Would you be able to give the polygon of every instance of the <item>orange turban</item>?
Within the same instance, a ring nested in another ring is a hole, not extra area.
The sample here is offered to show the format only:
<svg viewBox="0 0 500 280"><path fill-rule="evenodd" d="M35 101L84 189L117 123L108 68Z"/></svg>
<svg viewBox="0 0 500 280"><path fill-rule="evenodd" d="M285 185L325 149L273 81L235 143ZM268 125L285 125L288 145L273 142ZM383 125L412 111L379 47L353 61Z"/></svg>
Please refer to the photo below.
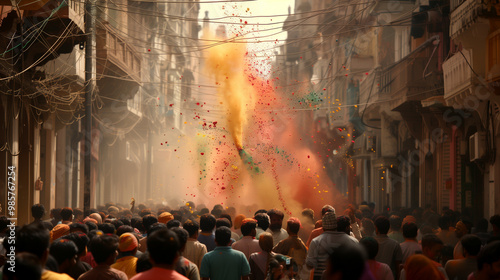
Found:
<svg viewBox="0 0 500 280"><path fill-rule="evenodd" d="M444 276L437 268L433 261L421 254L416 254L408 258L405 265L406 277L407 280L417 280L421 279L432 280L445 280Z"/></svg>
<svg viewBox="0 0 500 280"><path fill-rule="evenodd" d="M100 214L96 213L93 213L89 215L89 217L96 220L98 224L101 224L102 222L102 218Z"/></svg>
<svg viewBox="0 0 500 280"><path fill-rule="evenodd" d="M50 242L52 242L57 239L70 233L70 229L69 225L65 224L58 224L51 230L50 235Z"/></svg>
<svg viewBox="0 0 500 280"><path fill-rule="evenodd" d="M402 224L403 225L407 223L416 223L416 218L413 216L409 215L407 216L403 219Z"/></svg>
<svg viewBox="0 0 500 280"><path fill-rule="evenodd" d="M244 219L246 218L245 215L241 214L240 214L236 216L234 220L233 225L234 229L239 229L241 226Z"/></svg>
<svg viewBox="0 0 500 280"><path fill-rule="evenodd" d="M119 246L118 248L120 252L127 252L132 251L138 247L138 243L137 239L133 234L129 233L125 233L121 235L119 239Z"/></svg>
<svg viewBox="0 0 500 280"><path fill-rule="evenodd" d="M164 212L160 214L158 218L158 222L161 223L165 224L169 221L174 219L174 217L171 213L167 212Z"/></svg>
<svg viewBox="0 0 500 280"><path fill-rule="evenodd" d="M95 223L97 226L97 221L95 219L87 217L87 219L86 217L83 221L83 223L90 222Z"/></svg>

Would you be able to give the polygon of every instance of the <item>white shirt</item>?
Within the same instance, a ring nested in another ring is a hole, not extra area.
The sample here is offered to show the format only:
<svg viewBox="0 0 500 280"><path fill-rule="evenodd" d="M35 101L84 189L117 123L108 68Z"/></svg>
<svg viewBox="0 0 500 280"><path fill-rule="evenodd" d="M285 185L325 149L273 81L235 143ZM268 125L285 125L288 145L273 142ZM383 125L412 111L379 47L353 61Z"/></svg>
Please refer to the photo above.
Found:
<svg viewBox="0 0 500 280"><path fill-rule="evenodd" d="M279 232L274 232L269 228L265 231L272 234L273 240L273 247L277 245L280 241L285 239L289 237L288 233L287 232L285 229L281 228Z"/></svg>
<svg viewBox="0 0 500 280"><path fill-rule="evenodd" d="M252 253L260 252L261 250L258 240L257 240L251 236L243 236L241 239L232 244L232 248L239 251L244 253L247 259L248 261Z"/></svg>

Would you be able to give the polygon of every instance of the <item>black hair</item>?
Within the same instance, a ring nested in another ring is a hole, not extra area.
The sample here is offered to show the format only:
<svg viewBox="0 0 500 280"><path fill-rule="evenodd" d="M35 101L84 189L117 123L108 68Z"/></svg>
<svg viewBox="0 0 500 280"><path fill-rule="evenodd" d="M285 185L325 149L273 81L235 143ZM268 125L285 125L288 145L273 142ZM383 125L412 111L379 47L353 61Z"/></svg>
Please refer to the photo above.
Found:
<svg viewBox="0 0 500 280"><path fill-rule="evenodd" d="M55 272L59 273L59 265L55 258L49 254L48 253L47 261L46 259L45 265L45 269Z"/></svg>
<svg viewBox="0 0 500 280"><path fill-rule="evenodd" d="M152 268L153 267L150 261L149 254L149 253L147 250L146 252L139 256L137 260L136 267L136 273L140 273L148 270Z"/></svg>
<svg viewBox="0 0 500 280"><path fill-rule="evenodd" d="M226 213L224 213L220 215L219 218L225 218L229 221L230 225L229 227L232 227L233 223L232 225L232 219L230 215Z"/></svg>
<svg viewBox="0 0 500 280"><path fill-rule="evenodd" d="M73 232L75 233L71 233L61 238L64 239L73 241L76 246L77 246L78 250L77 254L79 255L86 251L85 250L89 242L89 239L87 235L83 233L79 233Z"/></svg>
<svg viewBox="0 0 500 280"><path fill-rule="evenodd" d="M6 216L0 216L0 232L1 232L7 229L8 228L9 222Z"/></svg>
<svg viewBox="0 0 500 280"><path fill-rule="evenodd" d="M171 230L165 228L163 229L157 230L148 236L147 241L147 245L150 256L153 261L157 264L172 264L177 257L180 246L177 235Z"/></svg>
<svg viewBox="0 0 500 280"><path fill-rule="evenodd" d="M213 215L209 214L203 214L200 218L200 229L205 232L211 232L214 228L216 225L216 219Z"/></svg>
<svg viewBox="0 0 500 280"><path fill-rule="evenodd" d="M123 217L119 219L123 224L124 225L131 226L131 220L129 218Z"/></svg>
<svg viewBox="0 0 500 280"><path fill-rule="evenodd" d="M89 249L97 264L103 263L112 255L118 250L119 240L115 235L108 235L100 234L102 235L97 235L92 238L89 244Z"/></svg>
<svg viewBox="0 0 500 280"><path fill-rule="evenodd" d="M210 212L210 210L209 209L205 207L204 209L203 207L200 211L200 215L209 214Z"/></svg>
<svg viewBox="0 0 500 280"><path fill-rule="evenodd" d="M31 207L31 211L33 218L37 219L41 219L45 214L45 207L41 204L35 204Z"/></svg>
<svg viewBox="0 0 500 280"><path fill-rule="evenodd" d="M337 231L340 232L346 232L347 230L350 226L351 222L349 217L347 216L341 216L337 217Z"/></svg>
<svg viewBox="0 0 500 280"><path fill-rule="evenodd" d="M488 226L488 220L484 218L481 218L477 223L476 228L476 232L487 232Z"/></svg>
<svg viewBox="0 0 500 280"><path fill-rule="evenodd" d="M360 241L360 243L364 248L367 254L369 260L374 260L377 254L378 254L379 246L378 242L372 237L363 237Z"/></svg>
<svg viewBox="0 0 500 280"><path fill-rule="evenodd" d="M380 234L387 234L390 228L390 223L388 219L384 216L378 216L380 217L376 218L374 224Z"/></svg>
<svg viewBox="0 0 500 280"><path fill-rule="evenodd" d="M226 246L229 244L231 237L231 231L228 227L222 226L218 228L217 228L215 232L215 240L218 246Z"/></svg>
<svg viewBox="0 0 500 280"><path fill-rule="evenodd" d="M255 216L260 213L262 213L267 214L267 210L263 209L261 209L257 210L254 214L254 216Z"/></svg>
<svg viewBox="0 0 500 280"><path fill-rule="evenodd" d="M171 229L176 235L177 235L179 243L179 247L182 248L185 246L189 237L189 233L184 229L179 227L175 227Z"/></svg>
<svg viewBox="0 0 500 280"><path fill-rule="evenodd" d="M471 234L467 234L462 237L460 241L464 250L466 250L469 255L473 256L477 256L480 250L482 245L482 241L475 235Z"/></svg>
<svg viewBox="0 0 500 280"><path fill-rule="evenodd" d="M30 224L22 227L16 232L15 243L16 241L16 253L24 252L28 252L33 254L41 259L49 246L50 235L49 231L45 229L42 225L38 224Z"/></svg>
<svg viewBox="0 0 500 280"><path fill-rule="evenodd" d="M114 225L115 229L119 228L119 227L124 225L124 223L122 221L118 220L114 219L116 220L112 220L111 223L112 224Z"/></svg>
<svg viewBox="0 0 500 280"><path fill-rule="evenodd" d="M418 234L418 227L415 223L411 222L407 223L405 223L402 228L403 230L402 232L404 237L407 238L416 238Z"/></svg>
<svg viewBox="0 0 500 280"><path fill-rule="evenodd" d="M89 230L88 226L86 224L76 223L71 223L70 225L69 223L70 231L70 232L74 232L79 231L85 234L88 234Z"/></svg>
<svg viewBox="0 0 500 280"><path fill-rule="evenodd" d="M116 235L119 236L120 236L125 233L130 232L128 233L133 233L135 232L133 228L131 226L127 225L123 225L119 227L116 231Z"/></svg>
<svg viewBox="0 0 500 280"><path fill-rule="evenodd" d="M168 221L166 225L168 229L173 229L171 228L179 227L181 226L181 222L178 220L175 219Z"/></svg>
<svg viewBox="0 0 500 280"><path fill-rule="evenodd" d="M216 221L216 228L220 227L221 226L225 226L230 228L231 226L231 224L227 218L218 218Z"/></svg>
<svg viewBox="0 0 500 280"><path fill-rule="evenodd" d="M363 250L357 245L351 245L343 244L332 252L329 256L328 261L331 269L329 273L335 273L340 272L342 276L341 279L351 280L352 279L359 279L363 273L365 269L365 255Z"/></svg>
<svg viewBox="0 0 500 280"><path fill-rule="evenodd" d="M92 231L93 230L97 230L98 228L97 224L93 223L95 222L88 221L86 222L85 223L85 224L88 228L88 232Z"/></svg>
<svg viewBox="0 0 500 280"><path fill-rule="evenodd" d="M54 208L50 210L50 212L55 220L61 220L61 208Z"/></svg>
<svg viewBox="0 0 500 280"><path fill-rule="evenodd" d="M442 240L438 238L435 234L425 234L422 238L421 243L422 249L427 248L431 248L436 245L444 245Z"/></svg>
<svg viewBox="0 0 500 280"><path fill-rule="evenodd" d="M284 217L284 213L283 212L279 210L274 208L274 209L269 210L267 213L268 216L270 217L274 215L278 216L282 221Z"/></svg>
<svg viewBox="0 0 500 280"><path fill-rule="evenodd" d="M198 233L199 228L199 224L195 221L190 220L186 220L188 221L184 222L183 227L188 232L190 237Z"/></svg>
<svg viewBox="0 0 500 280"><path fill-rule="evenodd" d="M149 227L154 224L159 222L155 216L149 214L144 216L143 216L142 220L142 224L145 230L148 231L149 231Z"/></svg>
<svg viewBox="0 0 500 280"><path fill-rule="evenodd" d="M164 229L168 227L165 224L161 223L156 223L152 225L151 225L147 233L148 236L152 234L154 232L158 230Z"/></svg>
<svg viewBox="0 0 500 280"><path fill-rule="evenodd" d="M49 253L54 257L60 266L64 261L65 261L76 257L78 253L78 249L74 242L72 240L59 238L54 241L50 246Z"/></svg>
<svg viewBox="0 0 500 280"><path fill-rule="evenodd" d="M71 208L67 207L66 207L62 209L61 208L60 215L62 219L62 220L67 221L71 219L72 219L73 214L73 210Z"/></svg>
<svg viewBox="0 0 500 280"><path fill-rule="evenodd" d="M448 230L450 226L452 221L451 220L451 216L447 215L442 215L438 220L438 224L441 229L444 230Z"/></svg>
<svg viewBox="0 0 500 280"><path fill-rule="evenodd" d="M47 221L41 221L42 226L50 232L53 228L54 226L51 222Z"/></svg>
<svg viewBox="0 0 500 280"><path fill-rule="evenodd" d="M300 229L301 225L298 221L299 220L288 220L287 223L287 227L289 231L293 234L298 234L298 233Z"/></svg>
<svg viewBox="0 0 500 280"><path fill-rule="evenodd" d="M109 223L102 223L97 226L99 230L106 234L115 234L115 230L116 230L114 225Z"/></svg>
<svg viewBox="0 0 500 280"><path fill-rule="evenodd" d="M500 216L499 214L495 214L497 215L493 215L490 219L489 222L493 225L499 228L500 228Z"/></svg>
<svg viewBox="0 0 500 280"><path fill-rule="evenodd" d="M500 260L500 241L494 241L492 242L487 244L481 251L478 256L477 261L478 271L482 271L484 264L488 264L490 265Z"/></svg>
<svg viewBox="0 0 500 280"><path fill-rule="evenodd" d="M15 259L15 272L10 270L10 266L7 262L3 268L3 273L4 279L10 280L19 279L41 279L42 273L42 267L40 263L40 259L33 254L29 253L19 253L21 254L16 254Z"/></svg>
<svg viewBox="0 0 500 280"><path fill-rule="evenodd" d="M256 214L254 218L256 219L258 223L257 223L260 228L265 231L268 229L270 224L269 217L266 213L261 213L263 212Z"/></svg>
<svg viewBox="0 0 500 280"><path fill-rule="evenodd" d="M401 229L402 223L402 218L400 216L394 215L392 215L389 217L390 227L393 231L399 231Z"/></svg>
<svg viewBox="0 0 500 280"><path fill-rule="evenodd" d="M83 213L84 214L82 210L78 208L73 208L73 213L75 217L78 216L82 215L83 217Z"/></svg>
<svg viewBox="0 0 500 280"><path fill-rule="evenodd" d="M247 236L251 235L252 231L256 229L257 225L257 223L253 222L246 222L245 224L241 225L241 232L243 236Z"/></svg>
<svg viewBox="0 0 500 280"><path fill-rule="evenodd" d="M211 212L211 214L215 216L217 218L219 218L223 211L222 209L218 209L214 208Z"/></svg>

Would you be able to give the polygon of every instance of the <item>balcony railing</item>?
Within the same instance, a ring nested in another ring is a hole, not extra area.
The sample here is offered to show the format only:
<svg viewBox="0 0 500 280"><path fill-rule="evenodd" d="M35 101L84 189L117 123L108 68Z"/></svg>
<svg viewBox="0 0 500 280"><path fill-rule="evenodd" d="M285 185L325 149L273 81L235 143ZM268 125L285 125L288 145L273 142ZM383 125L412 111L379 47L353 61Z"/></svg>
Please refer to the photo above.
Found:
<svg viewBox="0 0 500 280"><path fill-rule="evenodd" d="M474 81L474 75L469 66L467 62L469 61L472 62L472 50L466 50L462 50L463 55L459 52L452 56L447 61L443 63L444 85L444 94L445 100L452 98L458 94L471 85Z"/></svg>
<svg viewBox="0 0 500 280"><path fill-rule="evenodd" d="M454 38L472 25L477 21L479 17L488 17L500 15L497 13L497 9L500 9L500 5L496 4L491 0L477 1L479 0L451 0L451 6L450 29L450 34L452 38Z"/></svg>

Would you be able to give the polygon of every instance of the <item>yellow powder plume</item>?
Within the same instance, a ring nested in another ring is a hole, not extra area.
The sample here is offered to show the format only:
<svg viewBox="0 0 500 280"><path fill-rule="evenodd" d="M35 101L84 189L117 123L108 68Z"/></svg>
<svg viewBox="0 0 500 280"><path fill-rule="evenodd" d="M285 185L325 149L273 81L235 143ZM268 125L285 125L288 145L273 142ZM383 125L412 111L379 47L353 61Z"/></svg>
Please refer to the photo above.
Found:
<svg viewBox="0 0 500 280"><path fill-rule="evenodd" d="M209 49L205 66L207 73L214 77L217 87L218 93L227 111L227 120L230 132L237 149L242 151L243 147L244 128L247 122L247 111L254 108L253 99L255 95L255 91L245 72L247 68L246 52L247 54L246 44L227 42L216 46Z"/></svg>

